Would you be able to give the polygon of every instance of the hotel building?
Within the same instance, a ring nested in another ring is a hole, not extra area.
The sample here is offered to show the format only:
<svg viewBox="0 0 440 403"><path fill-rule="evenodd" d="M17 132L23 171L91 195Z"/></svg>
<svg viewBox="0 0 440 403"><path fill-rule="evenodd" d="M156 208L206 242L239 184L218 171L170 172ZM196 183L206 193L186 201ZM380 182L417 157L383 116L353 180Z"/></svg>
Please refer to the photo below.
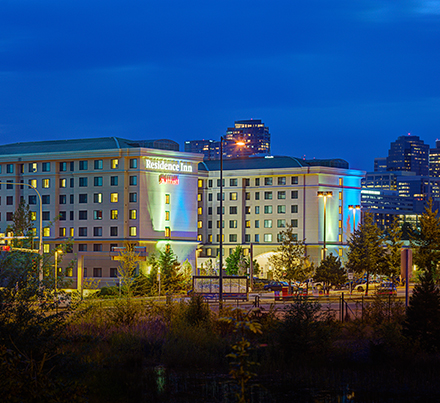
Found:
<svg viewBox="0 0 440 403"><path fill-rule="evenodd" d="M16 143L0 146L0 232L4 234L22 197L28 203L37 229L42 219L42 232L45 254L70 237L74 240L73 249L64 258L68 260L83 256L83 276L101 279L101 285L114 284L117 273L118 262L110 259L110 252L113 247L121 247L127 241L146 248L147 253L155 252L168 242L181 262L189 259L193 266L197 244L197 220L198 164L204 156L175 151L175 143L166 140L154 141L134 141L113 137L103 138ZM67 275L77 277L76 269ZM42 216L38 217L41 197ZM145 262L141 262L140 269L145 269ZM19 186L20 182L31 186Z"/></svg>

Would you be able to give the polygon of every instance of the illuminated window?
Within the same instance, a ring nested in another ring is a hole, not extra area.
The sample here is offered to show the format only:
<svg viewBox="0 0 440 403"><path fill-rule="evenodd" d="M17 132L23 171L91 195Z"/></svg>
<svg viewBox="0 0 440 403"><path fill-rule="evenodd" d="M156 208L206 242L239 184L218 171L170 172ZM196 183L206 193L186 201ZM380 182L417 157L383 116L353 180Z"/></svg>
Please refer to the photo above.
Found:
<svg viewBox="0 0 440 403"><path fill-rule="evenodd" d="M342 220L339 220L339 228L342 228Z"/></svg>
<svg viewBox="0 0 440 403"><path fill-rule="evenodd" d="M202 195L200 192L197 197L197 201L200 201L198 202L202 201Z"/></svg>
<svg viewBox="0 0 440 403"><path fill-rule="evenodd" d="M168 238L172 235L171 234L170 227L165 227L165 237Z"/></svg>
<svg viewBox="0 0 440 403"><path fill-rule="evenodd" d="M59 230L59 236L61 237L65 237L66 235L66 228L64 227L60 227Z"/></svg>
<svg viewBox="0 0 440 403"><path fill-rule="evenodd" d="M229 228L237 228L237 220L230 220L229 223Z"/></svg>
<svg viewBox="0 0 440 403"><path fill-rule="evenodd" d="M102 193L95 193L94 196L94 203L102 203Z"/></svg>
<svg viewBox="0 0 440 403"><path fill-rule="evenodd" d="M342 192L339 192L339 200L342 200Z"/></svg>
<svg viewBox="0 0 440 403"><path fill-rule="evenodd" d="M264 234L264 242L272 242L272 234Z"/></svg>
<svg viewBox="0 0 440 403"><path fill-rule="evenodd" d="M246 228L250 228L251 226L251 224L250 220L246 220L245 222L245 226Z"/></svg>
<svg viewBox="0 0 440 403"><path fill-rule="evenodd" d="M119 164L119 160L117 159L112 159L111 162L111 168L113 169L117 169Z"/></svg>
<svg viewBox="0 0 440 403"><path fill-rule="evenodd" d="M211 234L209 235L208 236L208 242L212 243L212 234Z"/></svg>
<svg viewBox="0 0 440 403"><path fill-rule="evenodd" d="M165 211L165 220L168 221L170 220L170 212L169 211Z"/></svg>
<svg viewBox="0 0 440 403"><path fill-rule="evenodd" d="M114 220L118 219L118 210L111 210L110 213L110 217L113 221Z"/></svg>
<svg viewBox="0 0 440 403"><path fill-rule="evenodd" d="M37 220L37 216L36 212L31 211L30 213L30 217L31 221L35 221Z"/></svg>
<svg viewBox="0 0 440 403"><path fill-rule="evenodd" d="M165 204L170 204L170 194L165 194Z"/></svg>
<svg viewBox="0 0 440 403"><path fill-rule="evenodd" d="M95 210L94 213L94 220L102 220L103 216L103 214L102 210Z"/></svg>
<svg viewBox="0 0 440 403"><path fill-rule="evenodd" d="M129 211L129 218L132 219L136 219L137 217L137 210L135 209L133 209Z"/></svg>
<svg viewBox="0 0 440 403"><path fill-rule="evenodd" d="M202 235L200 234L198 235L197 236L197 241L202 242Z"/></svg>
<svg viewBox="0 0 440 403"><path fill-rule="evenodd" d="M342 214L342 206L339 206L339 214Z"/></svg>
<svg viewBox="0 0 440 403"><path fill-rule="evenodd" d="M201 221L198 221L198 228L202 228L203 226L203 221L199 220Z"/></svg>
<svg viewBox="0 0 440 403"><path fill-rule="evenodd" d="M129 235L132 236L136 236L137 234L137 227L133 226L131 227L129 227Z"/></svg>
<svg viewBox="0 0 440 403"><path fill-rule="evenodd" d="M343 178L340 177L339 180L339 186L343 186Z"/></svg>
<svg viewBox="0 0 440 403"><path fill-rule="evenodd" d="M250 194L251 196L250 192L246 192L245 195L245 200L250 200Z"/></svg>
<svg viewBox="0 0 440 403"><path fill-rule="evenodd" d="M237 192L231 192L230 195L230 200L235 201L237 200Z"/></svg>
<svg viewBox="0 0 440 403"><path fill-rule="evenodd" d="M202 207L198 207L198 215L202 215Z"/></svg>
<svg viewBox="0 0 440 403"><path fill-rule="evenodd" d="M32 173L37 172L37 163L29 163L29 172Z"/></svg>
<svg viewBox="0 0 440 403"><path fill-rule="evenodd" d="M338 253L341 258L343 255L343 249L342 248L338 250ZM342 242L342 238L341 241L339 242Z"/></svg>
<svg viewBox="0 0 440 403"><path fill-rule="evenodd" d="M198 181L198 188L202 188L203 186L203 181L204 180L200 179Z"/></svg>
<svg viewBox="0 0 440 403"><path fill-rule="evenodd" d="M65 179L60 179L60 188L65 188L67 185L67 180Z"/></svg>
<svg viewBox="0 0 440 403"><path fill-rule="evenodd" d="M72 227L70 227L70 237L74 237L74 228Z"/></svg>
<svg viewBox="0 0 440 403"><path fill-rule="evenodd" d="M47 228L43 228L43 236L45 237L49 237L50 235L50 228L46 227Z"/></svg>
<svg viewBox="0 0 440 403"><path fill-rule="evenodd" d="M338 241L341 242L342 242L342 234L339 234L338 237Z"/></svg>
<svg viewBox="0 0 440 403"><path fill-rule="evenodd" d="M48 244L44 244L43 247L43 253L50 253L50 245Z"/></svg>
<svg viewBox="0 0 440 403"><path fill-rule="evenodd" d="M118 202L118 193L111 193L110 196L110 200L113 204L114 203Z"/></svg>
<svg viewBox="0 0 440 403"><path fill-rule="evenodd" d="M272 220L264 220L264 228L272 228Z"/></svg>
<svg viewBox="0 0 440 403"><path fill-rule="evenodd" d="M37 180L35 179L31 179L33 180L29 180L28 184L29 182L29 186L30 185L35 188L37 187Z"/></svg>

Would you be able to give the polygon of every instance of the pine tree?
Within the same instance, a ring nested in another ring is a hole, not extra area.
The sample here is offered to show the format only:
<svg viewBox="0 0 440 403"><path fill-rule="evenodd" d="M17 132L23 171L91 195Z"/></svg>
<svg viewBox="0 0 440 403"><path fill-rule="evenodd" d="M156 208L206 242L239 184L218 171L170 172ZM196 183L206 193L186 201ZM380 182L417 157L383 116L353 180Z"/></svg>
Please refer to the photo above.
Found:
<svg viewBox="0 0 440 403"><path fill-rule="evenodd" d="M420 276L421 282L415 286L407 310L407 318L404 324L404 333L410 338L419 342L422 347L429 351L440 351L440 292L435 285L431 270L424 270Z"/></svg>
<svg viewBox="0 0 440 403"><path fill-rule="evenodd" d="M369 277L373 274L385 274L387 265L382 239L383 237L382 231L378 228L373 219L373 214L366 212L363 221L350 237L348 241L349 249L347 255L348 261L346 267L353 272L360 274L366 273L367 279L366 294L368 294Z"/></svg>
<svg viewBox="0 0 440 403"><path fill-rule="evenodd" d="M120 278L121 282L122 289L124 290L124 294L128 297L131 297L132 293L132 287L135 275L136 270L138 265L138 255L135 251L134 245L128 242L124 242L124 249L120 251L119 258L120 263L118 269L118 274Z"/></svg>
<svg viewBox="0 0 440 403"><path fill-rule="evenodd" d="M341 264L340 259L330 253L321 263L317 268L314 277L314 282L320 282L324 283L326 291L330 289L331 285L340 285L346 283L348 279L344 269Z"/></svg>
<svg viewBox="0 0 440 403"><path fill-rule="evenodd" d="M180 273L178 273L179 263L170 245L167 244L164 250L160 252L158 260L158 264L160 268L161 272L161 276L163 288L164 291L173 291L179 288L181 284L182 277Z"/></svg>

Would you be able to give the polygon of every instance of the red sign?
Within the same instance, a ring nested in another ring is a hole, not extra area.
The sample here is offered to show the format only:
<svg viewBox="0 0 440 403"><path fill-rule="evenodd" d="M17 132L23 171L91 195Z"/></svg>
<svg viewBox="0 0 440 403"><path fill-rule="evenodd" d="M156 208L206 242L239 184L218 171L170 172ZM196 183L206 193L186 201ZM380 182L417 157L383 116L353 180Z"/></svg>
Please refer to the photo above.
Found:
<svg viewBox="0 0 440 403"><path fill-rule="evenodd" d="M159 184L165 184L178 185L179 183L179 179L177 175L165 175L163 174L159 176Z"/></svg>

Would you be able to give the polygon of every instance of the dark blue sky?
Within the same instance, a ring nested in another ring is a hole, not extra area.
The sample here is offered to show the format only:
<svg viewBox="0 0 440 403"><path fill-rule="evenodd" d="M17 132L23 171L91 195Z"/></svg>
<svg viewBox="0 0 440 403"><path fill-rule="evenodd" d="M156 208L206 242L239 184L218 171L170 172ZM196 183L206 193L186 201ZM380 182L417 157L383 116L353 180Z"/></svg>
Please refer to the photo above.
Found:
<svg viewBox="0 0 440 403"><path fill-rule="evenodd" d="M440 134L440 1L414 0L306 0L201 1L89 0L64 1L54 0L0 0L0 143L35 140L117 136L133 139L170 138L182 144L186 140L205 138L218 139L235 120L254 118L261 119L271 129L273 154L313 158L344 158L355 168L371 170L374 157L386 156L390 142L411 131L433 147Z"/></svg>

